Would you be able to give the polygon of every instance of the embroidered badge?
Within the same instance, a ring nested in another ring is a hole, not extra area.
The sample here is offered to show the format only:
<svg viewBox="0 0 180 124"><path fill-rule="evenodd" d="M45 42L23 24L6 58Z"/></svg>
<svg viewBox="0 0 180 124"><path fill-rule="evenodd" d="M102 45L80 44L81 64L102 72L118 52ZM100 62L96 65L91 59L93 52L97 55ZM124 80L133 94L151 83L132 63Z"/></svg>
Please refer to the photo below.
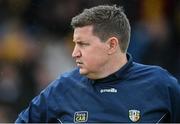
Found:
<svg viewBox="0 0 180 124"><path fill-rule="evenodd" d="M74 115L74 122L77 123L82 123L87 122L88 118L88 112L86 111L77 111L79 112L75 112Z"/></svg>
<svg viewBox="0 0 180 124"><path fill-rule="evenodd" d="M131 121L136 122L140 119L140 111L138 110L129 110L129 117Z"/></svg>

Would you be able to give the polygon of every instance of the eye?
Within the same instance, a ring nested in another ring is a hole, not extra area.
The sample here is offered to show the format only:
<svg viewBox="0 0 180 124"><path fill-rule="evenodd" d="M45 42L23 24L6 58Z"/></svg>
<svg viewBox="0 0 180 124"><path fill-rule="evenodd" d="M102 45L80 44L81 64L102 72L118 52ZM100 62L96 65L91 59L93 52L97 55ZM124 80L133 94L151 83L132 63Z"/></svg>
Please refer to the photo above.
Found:
<svg viewBox="0 0 180 124"><path fill-rule="evenodd" d="M79 42L78 45L82 47L88 46L90 44L88 43Z"/></svg>

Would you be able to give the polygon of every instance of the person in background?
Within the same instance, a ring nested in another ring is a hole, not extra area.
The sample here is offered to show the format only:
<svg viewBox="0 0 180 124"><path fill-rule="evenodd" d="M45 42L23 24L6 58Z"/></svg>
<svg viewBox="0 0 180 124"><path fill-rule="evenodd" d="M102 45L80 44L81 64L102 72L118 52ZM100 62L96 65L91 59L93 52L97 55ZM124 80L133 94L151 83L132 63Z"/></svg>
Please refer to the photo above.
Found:
<svg viewBox="0 0 180 124"><path fill-rule="evenodd" d="M78 15L72 18L71 24L74 29L73 40L75 46L72 55L78 67L73 70L65 73L61 75L56 79L36 97L32 100L27 108L21 112L17 118L16 123L51 122L70 123L112 123L117 122L130 123L135 122L142 123L147 123L180 122L180 87L177 80L166 70L158 66L145 65L134 62L132 57L127 51L130 39L131 30L128 18L126 16L122 8L115 5L99 5L85 10Z"/></svg>

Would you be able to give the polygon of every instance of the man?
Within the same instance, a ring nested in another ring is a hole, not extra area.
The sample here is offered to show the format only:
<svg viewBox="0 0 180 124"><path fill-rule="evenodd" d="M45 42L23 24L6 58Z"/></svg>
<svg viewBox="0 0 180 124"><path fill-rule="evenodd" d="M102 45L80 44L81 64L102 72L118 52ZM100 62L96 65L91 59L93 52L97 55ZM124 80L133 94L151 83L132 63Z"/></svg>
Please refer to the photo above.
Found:
<svg viewBox="0 0 180 124"><path fill-rule="evenodd" d="M84 123L123 122L131 123L132 122L149 122L153 123L172 122L180 122L180 87L176 79L165 70L157 66L151 66L139 64L132 61L132 57L127 52L127 50L130 39L130 27L129 22L121 7L103 5L95 7L89 9L85 9L82 13L73 18L71 24L74 29L73 41L75 44L74 50L72 56L75 60L77 64L77 68L69 72L62 75L53 82L36 97L32 100L27 109L20 113L16 121L17 122L47 122Z"/></svg>

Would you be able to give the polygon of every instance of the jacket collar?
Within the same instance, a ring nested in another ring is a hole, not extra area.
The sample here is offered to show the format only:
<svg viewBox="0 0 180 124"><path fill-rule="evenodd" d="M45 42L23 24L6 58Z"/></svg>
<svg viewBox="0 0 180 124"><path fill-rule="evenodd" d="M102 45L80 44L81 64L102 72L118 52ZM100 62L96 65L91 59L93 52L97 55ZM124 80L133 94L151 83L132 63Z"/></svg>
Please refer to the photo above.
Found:
<svg viewBox="0 0 180 124"><path fill-rule="evenodd" d="M101 79L93 80L92 81L93 84L98 83L106 83L114 81L121 79L124 79L127 75L128 77L128 71L132 65L133 61L133 58L132 57L128 52L127 55L126 54L128 62L116 72L106 77Z"/></svg>

